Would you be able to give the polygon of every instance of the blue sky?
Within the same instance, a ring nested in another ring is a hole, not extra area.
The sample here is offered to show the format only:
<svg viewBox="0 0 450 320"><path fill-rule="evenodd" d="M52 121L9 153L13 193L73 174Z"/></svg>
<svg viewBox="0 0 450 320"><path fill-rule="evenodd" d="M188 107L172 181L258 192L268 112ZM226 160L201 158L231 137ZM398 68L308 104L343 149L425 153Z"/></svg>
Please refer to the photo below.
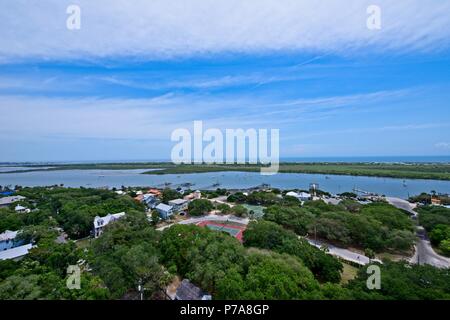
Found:
<svg viewBox="0 0 450 320"><path fill-rule="evenodd" d="M0 16L0 73L0 161L129 160L169 159L172 145L169 134L176 128L192 128L193 120L202 120L206 128L280 128L280 156L286 157L450 155L450 1L421 7L421 2L411 0L397 4L380 0L382 29L369 31L365 24L367 17L366 7L372 2L347 1L344 9L341 1L329 1L326 5L311 1L202 1L181 2L171 1L138 1L128 4L111 1L72 1L81 7L81 30L72 31L65 29L65 1L43 0L38 7L25 1L6 2Z"/></svg>

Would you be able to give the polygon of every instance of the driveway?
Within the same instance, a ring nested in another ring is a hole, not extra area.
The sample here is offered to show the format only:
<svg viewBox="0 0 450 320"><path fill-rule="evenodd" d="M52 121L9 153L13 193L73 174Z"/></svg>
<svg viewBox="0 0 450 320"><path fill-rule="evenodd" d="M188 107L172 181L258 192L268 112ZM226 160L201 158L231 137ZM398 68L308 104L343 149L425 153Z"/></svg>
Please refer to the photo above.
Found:
<svg viewBox="0 0 450 320"><path fill-rule="evenodd" d="M320 241L316 241L311 239L306 238L307 241L312 245L318 248L324 246L328 248L328 253L335 256L342 258L344 260L352 262L363 266L372 262L376 262L383 263L377 259L369 259L367 256L342 248Z"/></svg>

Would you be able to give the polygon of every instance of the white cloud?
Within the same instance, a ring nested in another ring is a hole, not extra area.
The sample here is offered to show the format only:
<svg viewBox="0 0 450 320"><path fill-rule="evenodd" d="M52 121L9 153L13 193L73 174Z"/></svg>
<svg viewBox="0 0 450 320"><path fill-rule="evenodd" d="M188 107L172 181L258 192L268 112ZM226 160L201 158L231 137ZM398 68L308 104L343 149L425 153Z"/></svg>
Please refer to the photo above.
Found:
<svg viewBox="0 0 450 320"><path fill-rule="evenodd" d="M169 139L171 131L176 128L191 128L194 120L203 120L206 126L220 129L233 128L291 128L296 133L299 121L309 121L327 116L334 111L348 111L354 113L354 109L364 103L364 111L371 101L374 106L379 102L388 101L404 93L401 91L387 91L363 94L296 100L285 100L275 103L270 96L258 96L260 97L192 95L168 94L149 99L141 98L65 98L57 97L53 98L34 96L0 96L0 135L25 138L30 136L72 138L119 139ZM286 112L277 112L281 107L287 108ZM399 128L384 127L383 130L395 130ZM400 129L416 129L419 127L403 127ZM310 133L315 136L328 133Z"/></svg>
<svg viewBox="0 0 450 320"><path fill-rule="evenodd" d="M367 53L371 50L385 51L433 51L448 48L450 37L450 1L425 2L418 0L405 0L401 1L383 0L376 1L382 11L382 28L378 31L368 30L366 26L366 8L374 1L358 0L330 0L326 1L308 0L229 0L225 1L209 0L180 1L176 0L136 0L132 1L106 0L81 0L73 1L81 6L81 29L77 31L66 30L66 8L69 2L57 0L44 0L33 2L22 0L2 2L0 13L0 61L8 62L23 58L54 59L95 59L106 57L131 56L139 59L180 57L231 52L256 53L279 50L336 53L340 54Z"/></svg>
<svg viewBox="0 0 450 320"><path fill-rule="evenodd" d="M450 127L450 123L419 123L417 124L394 125L390 126L369 127L363 128L351 128L339 130L314 132L303 135L303 137L328 136L334 136L340 134L353 134L372 133L376 133L394 131L406 131L423 130L437 128L446 128Z"/></svg>
<svg viewBox="0 0 450 320"><path fill-rule="evenodd" d="M435 146L435 147L439 149L450 150L450 143L446 142L438 142L440 143L436 143Z"/></svg>

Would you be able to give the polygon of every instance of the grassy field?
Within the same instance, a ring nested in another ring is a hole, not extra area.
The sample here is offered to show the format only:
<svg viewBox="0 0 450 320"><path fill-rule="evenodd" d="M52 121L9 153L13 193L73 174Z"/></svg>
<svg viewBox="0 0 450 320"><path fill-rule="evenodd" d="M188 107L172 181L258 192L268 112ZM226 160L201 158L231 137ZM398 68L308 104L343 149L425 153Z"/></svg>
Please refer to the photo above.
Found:
<svg viewBox="0 0 450 320"><path fill-rule="evenodd" d="M337 175L371 176L376 177L384 177L408 179L419 179L450 180L450 164L420 164L394 163L390 164L386 163L281 163L279 172L284 173L307 173ZM52 165L52 168L42 168L45 166L30 166L26 169L7 172L7 174L34 171L43 171L66 170L76 169L81 170L95 169L110 170L143 169L157 169L159 170L145 172L145 174L154 174L158 175L167 174L181 174L232 171L255 172L260 172L261 165L209 165L205 164L199 165L175 165L171 163L153 162L147 163L120 163Z"/></svg>
<svg viewBox="0 0 450 320"><path fill-rule="evenodd" d="M342 263L343 265L343 270L341 276L341 284L346 284L357 276L358 268L357 268L346 263Z"/></svg>

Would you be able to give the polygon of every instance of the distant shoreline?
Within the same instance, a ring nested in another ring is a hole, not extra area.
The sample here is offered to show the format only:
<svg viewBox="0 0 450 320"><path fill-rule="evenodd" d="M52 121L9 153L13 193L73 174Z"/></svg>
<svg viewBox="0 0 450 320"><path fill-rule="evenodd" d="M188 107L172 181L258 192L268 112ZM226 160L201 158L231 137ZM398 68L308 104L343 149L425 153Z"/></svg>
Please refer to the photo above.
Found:
<svg viewBox="0 0 450 320"><path fill-rule="evenodd" d="M358 162L281 162L279 172L282 173L300 173L334 175L362 176L407 179L444 180L450 180L450 163L400 163ZM127 170L138 169L142 170L149 169L142 174L152 174L156 175L171 174L188 174L212 172L224 172L228 171L241 172L259 172L263 165L238 164L224 165L220 164L214 165L202 164L190 165L178 165L168 162L124 162L122 163L94 163L72 164L33 164L35 165L17 164L3 165L0 167L0 174L10 174L41 171L76 170ZM9 171L2 171L1 168L6 168L9 167L20 167L20 169Z"/></svg>

